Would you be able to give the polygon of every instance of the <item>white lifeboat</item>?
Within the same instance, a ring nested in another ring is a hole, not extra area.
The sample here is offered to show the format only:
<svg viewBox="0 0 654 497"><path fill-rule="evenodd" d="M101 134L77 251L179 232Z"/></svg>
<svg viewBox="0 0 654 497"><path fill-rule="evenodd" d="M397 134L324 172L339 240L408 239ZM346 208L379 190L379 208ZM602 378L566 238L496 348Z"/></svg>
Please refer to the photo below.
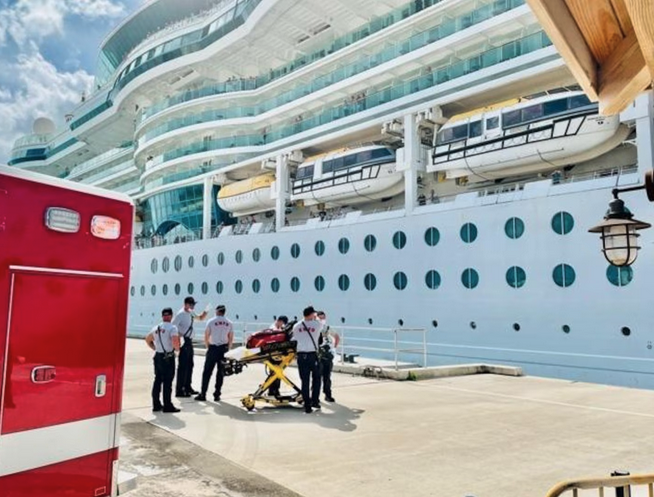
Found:
<svg viewBox="0 0 654 497"><path fill-rule="evenodd" d="M592 102L581 92L566 92L467 115L463 118L454 118L439 131L432 159L432 164L426 169L431 172L444 172L447 178L479 175L490 179L560 167L593 159L615 148L628 136L629 128L619 122L619 116L603 116L599 114L598 105Z"/></svg>
<svg viewBox="0 0 654 497"><path fill-rule="evenodd" d="M217 199L219 207L223 210L232 213L236 216L243 216L267 211L275 208L275 201L272 197L272 186L275 181L275 177L274 173L269 173L261 175L227 185L223 186L218 193Z"/></svg>

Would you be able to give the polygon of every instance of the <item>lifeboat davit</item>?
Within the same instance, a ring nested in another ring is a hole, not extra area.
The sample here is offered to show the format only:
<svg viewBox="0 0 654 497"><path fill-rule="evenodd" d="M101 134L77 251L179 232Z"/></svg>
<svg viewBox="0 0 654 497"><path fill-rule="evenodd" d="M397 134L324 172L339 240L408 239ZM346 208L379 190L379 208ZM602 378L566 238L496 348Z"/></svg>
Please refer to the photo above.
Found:
<svg viewBox="0 0 654 497"><path fill-rule="evenodd" d="M272 186L275 181L275 177L274 173L269 173L261 175L227 185L223 186L218 193L217 199L219 207L223 210L232 213L236 216L241 216L259 213L271 210L275 208L275 201L272 197Z"/></svg>

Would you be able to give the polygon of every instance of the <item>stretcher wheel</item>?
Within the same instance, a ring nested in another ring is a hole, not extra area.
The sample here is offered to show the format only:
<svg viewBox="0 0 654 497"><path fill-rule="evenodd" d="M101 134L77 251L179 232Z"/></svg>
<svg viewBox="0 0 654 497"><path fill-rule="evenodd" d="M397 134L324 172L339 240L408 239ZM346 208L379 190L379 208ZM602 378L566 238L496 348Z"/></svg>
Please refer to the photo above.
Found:
<svg viewBox="0 0 654 497"><path fill-rule="evenodd" d="M250 395L248 395L241 400L242 404L248 411L252 411L255 407L255 403L254 398Z"/></svg>

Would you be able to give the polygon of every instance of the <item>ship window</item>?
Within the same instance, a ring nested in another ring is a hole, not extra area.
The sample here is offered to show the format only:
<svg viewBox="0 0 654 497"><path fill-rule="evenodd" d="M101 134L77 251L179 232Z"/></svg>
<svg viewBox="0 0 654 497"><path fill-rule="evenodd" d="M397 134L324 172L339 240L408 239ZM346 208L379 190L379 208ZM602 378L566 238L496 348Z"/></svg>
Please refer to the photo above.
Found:
<svg viewBox="0 0 654 497"><path fill-rule="evenodd" d="M606 274L608 279L612 284L616 286L621 287L628 285L633 279L633 268L630 266L619 267L611 265L607 269Z"/></svg>
<svg viewBox="0 0 654 497"><path fill-rule="evenodd" d="M424 236L425 242L428 246L433 247L439 243L440 239L440 233L438 229L434 227L429 227L426 231Z"/></svg>
<svg viewBox="0 0 654 497"><path fill-rule="evenodd" d="M462 125L456 126L442 130L438 135L438 143L446 143L459 140L466 139L468 136L468 124L464 124Z"/></svg>
<svg viewBox="0 0 654 497"><path fill-rule="evenodd" d="M334 166L333 160L323 161L322 170L323 174L333 172Z"/></svg>
<svg viewBox="0 0 654 497"><path fill-rule="evenodd" d="M206 295L208 293L209 289L208 283L207 282L203 282L201 286L201 290L202 294Z"/></svg>
<svg viewBox="0 0 654 497"><path fill-rule="evenodd" d="M188 283L187 288L188 294L191 295L194 293L194 287L193 283Z"/></svg>
<svg viewBox="0 0 654 497"><path fill-rule="evenodd" d="M623 336L627 337L631 335L631 329L628 327L622 327L621 330L621 334L622 332Z"/></svg>
<svg viewBox="0 0 654 497"><path fill-rule="evenodd" d="M520 218L513 217L508 220L505 225L505 232L508 237L512 239L518 239L524 234L525 228L524 222Z"/></svg>
<svg viewBox="0 0 654 497"><path fill-rule="evenodd" d="M370 273L365 275L364 280L364 284L365 288L369 291L374 291L377 285L377 280L375 275Z"/></svg>
<svg viewBox="0 0 654 497"><path fill-rule="evenodd" d="M344 274L340 276L339 275L338 283L339 287L342 291L346 291L349 289L350 285L350 280L348 276Z"/></svg>
<svg viewBox="0 0 654 497"><path fill-rule="evenodd" d="M158 270L158 263L157 259L152 259L151 264L151 272L154 274L156 274Z"/></svg>
<svg viewBox="0 0 654 497"><path fill-rule="evenodd" d="M206 267L209 265L209 256L205 254L205 255L202 256L202 264L205 268Z"/></svg>
<svg viewBox="0 0 654 497"><path fill-rule="evenodd" d="M189 256L188 260L188 264L189 268L193 268L194 266L194 258L193 256Z"/></svg>
<svg viewBox="0 0 654 497"><path fill-rule="evenodd" d="M574 284L576 278L576 274L573 268L566 264L561 264L556 266L553 272L553 278L555 283L559 286L564 288L569 287Z"/></svg>
<svg viewBox="0 0 654 497"><path fill-rule="evenodd" d="M241 264L243 261L243 254L242 250L237 250L237 252L235 254L235 259L237 264Z"/></svg>
<svg viewBox="0 0 654 497"><path fill-rule="evenodd" d="M502 114L502 124L504 128L506 128L519 125L521 122L521 110L513 110L515 111L510 111Z"/></svg>
<svg viewBox="0 0 654 497"><path fill-rule="evenodd" d="M237 294L241 294L243 290L243 282L240 280L236 280L235 285L235 290Z"/></svg>
<svg viewBox="0 0 654 497"><path fill-rule="evenodd" d="M352 154L345 157L344 158L344 163L345 167L350 167L356 165L358 161L357 162L358 155L356 154Z"/></svg>
<svg viewBox="0 0 654 497"><path fill-rule="evenodd" d="M345 167L344 159L345 158L341 157L340 158L336 158L332 160L332 167L334 171L341 169Z"/></svg>
<svg viewBox="0 0 654 497"><path fill-rule="evenodd" d="M168 257L164 257L164 258L162 261L162 270L166 273L169 271L170 267L170 262Z"/></svg>
<svg viewBox="0 0 654 497"><path fill-rule="evenodd" d="M461 239L466 243L473 243L477 239L478 235L478 231L477 226L471 223L467 223L461 228L460 233Z"/></svg>
<svg viewBox="0 0 654 497"><path fill-rule="evenodd" d="M568 325L563 325L562 327L562 331L567 334L569 334L571 330L571 327Z"/></svg>
<svg viewBox="0 0 654 497"><path fill-rule="evenodd" d="M572 109L583 107L591 105L591 102L589 98L585 95L576 95L578 96L570 97L569 100L569 108Z"/></svg>
<svg viewBox="0 0 654 497"><path fill-rule="evenodd" d="M280 251L278 247L277 246L273 246L271 250L271 258L274 260L278 260L280 256Z"/></svg>
<svg viewBox="0 0 654 497"><path fill-rule="evenodd" d="M468 136L472 138L474 137L478 137L482 135L482 122L480 121L476 121L469 124L469 134Z"/></svg>
<svg viewBox="0 0 654 497"><path fill-rule="evenodd" d="M174 290L176 295L180 295L181 291L181 286L178 282L178 284L175 284Z"/></svg>
<svg viewBox="0 0 654 497"><path fill-rule="evenodd" d="M348 253L350 247L350 243L348 239L346 238L341 238L338 243L338 248L340 253L343 254L347 254L347 251Z"/></svg>
<svg viewBox="0 0 654 497"><path fill-rule="evenodd" d="M165 283L162 287L162 292L164 296L168 295L168 285L166 284Z"/></svg>
<svg viewBox="0 0 654 497"><path fill-rule="evenodd" d="M225 256L223 252L220 252L217 257L217 261L218 265L222 266L225 262Z"/></svg>
<svg viewBox="0 0 654 497"><path fill-rule="evenodd" d="M261 289L261 285L260 280L256 279L254 279L252 283L252 290L255 294L259 293Z"/></svg>
<svg viewBox="0 0 654 497"><path fill-rule="evenodd" d="M152 296L156 296L156 285L152 285L151 288L151 294Z"/></svg>
<svg viewBox="0 0 654 497"><path fill-rule="evenodd" d="M372 151L372 159L377 159L389 157L393 157L395 153L391 150L387 149L383 148L385 149L376 149Z"/></svg>
<svg viewBox="0 0 654 497"><path fill-rule="evenodd" d="M490 130L495 129L499 127L499 117L492 117L487 119L486 120L486 130Z"/></svg>
<svg viewBox="0 0 654 497"><path fill-rule="evenodd" d="M377 243L376 237L373 235L367 235L364 240L364 246L365 250L369 252L373 252L375 250Z"/></svg>
<svg viewBox="0 0 654 497"><path fill-rule="evenodd" d="M555 214L551 222L552 229L558 234L563 235L567 235L573 230L574 226L574 219L572 215L566 212L560 212Z"/></svg>
<svg viewBox="0 0 654 497"><path fill-rule="evenodd" d="M393 236L393 244L395 248L399 250L404 248L406 244L407 240L406 234L401 231L397 231Z"/></svg>
<svg viewBox="0 0 654 497"><path fill-rule="evenodd" d="M378 157L373 153L376 151L372 150L368 150L366 151L360 152L356 155L358 155L358 161L362 163L372 160Z"/></svg>
<svg viewBox="0 0 654 497"><path fill-rule="evenodd" d="M431 270L426 274L425 281L428 288L434 290L440 287L441 281L441 277L439 273L435 270Z"/></svg>
<svg viewBox="0 0 654 497"><path fill-rule="evenodd" d="M506 274L506 280L509 285L514 288L521 288L526 282L526 272L521 267L516 266L509 268Z"/></svg>
<svg viewBox="0 0 654 497"><path fill-rule="evenodd" d="M297 293L300 289L300 281L298 277L294 277L291 279L290 286L292 291Z"/></svg>
<svg viewBox="0 0 654 497"><path fill-rule="evenodd" d="M130 290L130 294L131 296L135 296L135 288L133 285Z"/></svg>
<svg viewBox="0 0 654 497"><path fill-rule="evenodd" d="M318 292L322 292L324 290L325 286L325 281L324 277L320 276L317 276L314 281L314 285L315 287Z"/></svg>
<svg viewBox="0 0 654 497"><path fill-rule="evenodd" d="M298 258L301 252L301 250L299 244L295 243L291 246L291 256L296 259Z"/></svg>
<svg viewBox="0 0 654 497"><path fill-rule="evenodd" d="M141 296L145 296L146 290L145 291L145 286L141 286L140 289L140 294Z"/></svg>
<svg viewBox="0 0 654 497"><path fill-rule="evenodd" d="M535 120L540 119L543 115L543 107L540 103L536 105L533 105L522 109L522 116L521 118L524 123Z"/></svg>
<svg viewBox="0 0 654 497"><path fill-rule="evenodd" d="M218 281L216 284L216 290L217 294L222 294L224 290L224 285L222 281Z"/></svg>
<svg viewBox="0 0 654 497"><path fill-rule="evenodd" d="M544 113L545 116L548 116L562 113L567 111L568 104L568 100L569 99L566 98L557 100L543 103Z"/></svg>
<svg viewBox="0 0 654 497"><path fill-rule="evenodd" d="M462 283L465 287L469 289L473 289L477 287L479 283L479 275L477 271L471 268L468 268L463 271L461 278Z"/></svg>
<svg viewBox="0 0 654 497"><path fill-rule="evenodd" d="M317 256L323 256L325 252L325 243L322 241L317 241L314 247L315 252Z"/></svg>
<svg viewBox="0 0 654 497"><path fill-rule="evenodd" d="M304 179L307 178L311 178L313 177L314 169L314 165L298 168L296 175L296 180Z"/></svg>
<svg viewBox="0 0 654 497"><path fill-rule="evenodd" d="M405 273L401 272L397 272L394 276L393 280L395 288L399 290L403 290L407 287L408 281L407 275Z"/></svg>
<svg viewBox="0 0 654 497"><path fill-rule="evenodd" d="M252 257L254 262L259 262L261 257L261 252L259 248L255 248L252 253Z"/></svg>
<svg viewBox="0 0 654 497"><path fill-rule="evenodd" d="M175 270L179 272L182 268L182 259L180 255L176 256L174 262L174 266Z"/></svg>

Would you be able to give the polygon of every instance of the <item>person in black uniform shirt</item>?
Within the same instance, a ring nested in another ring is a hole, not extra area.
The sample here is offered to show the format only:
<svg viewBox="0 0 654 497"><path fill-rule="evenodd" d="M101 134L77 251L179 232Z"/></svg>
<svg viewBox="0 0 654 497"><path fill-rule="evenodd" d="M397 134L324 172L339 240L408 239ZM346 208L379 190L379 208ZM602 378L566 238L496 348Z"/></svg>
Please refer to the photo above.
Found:
<svg viewBox="0 0 654 497"><path fill-rule="evenodd" d="M192 388L192 377L194 365L194 350L193 345L194 331L193 327L194 319L204 320L207 314L206 310L199 315L194 314L194 309L197 302L191 296L184 298L184 306L178 312L171 323L176 326L180 337L183 341L180 351L177 374L176 393L176 397L189 397L199 393Z"/></svg>
<svg viewBox="0 0 654 497"><path fill-rule="evenodd" d="M146 343L155 353L153 360L155 376L152 389L153 412L157 412L162 411L168 413L173 413L181 411L172 404L172 386L175 374L175 353L180 351L180 343L177 328L171 323L173 316L173 312L171 308L165 308L162 312L162 322L153 328L151 332L146 336ZM163 385L163 403L162 405L160 395Z"/></svg>

